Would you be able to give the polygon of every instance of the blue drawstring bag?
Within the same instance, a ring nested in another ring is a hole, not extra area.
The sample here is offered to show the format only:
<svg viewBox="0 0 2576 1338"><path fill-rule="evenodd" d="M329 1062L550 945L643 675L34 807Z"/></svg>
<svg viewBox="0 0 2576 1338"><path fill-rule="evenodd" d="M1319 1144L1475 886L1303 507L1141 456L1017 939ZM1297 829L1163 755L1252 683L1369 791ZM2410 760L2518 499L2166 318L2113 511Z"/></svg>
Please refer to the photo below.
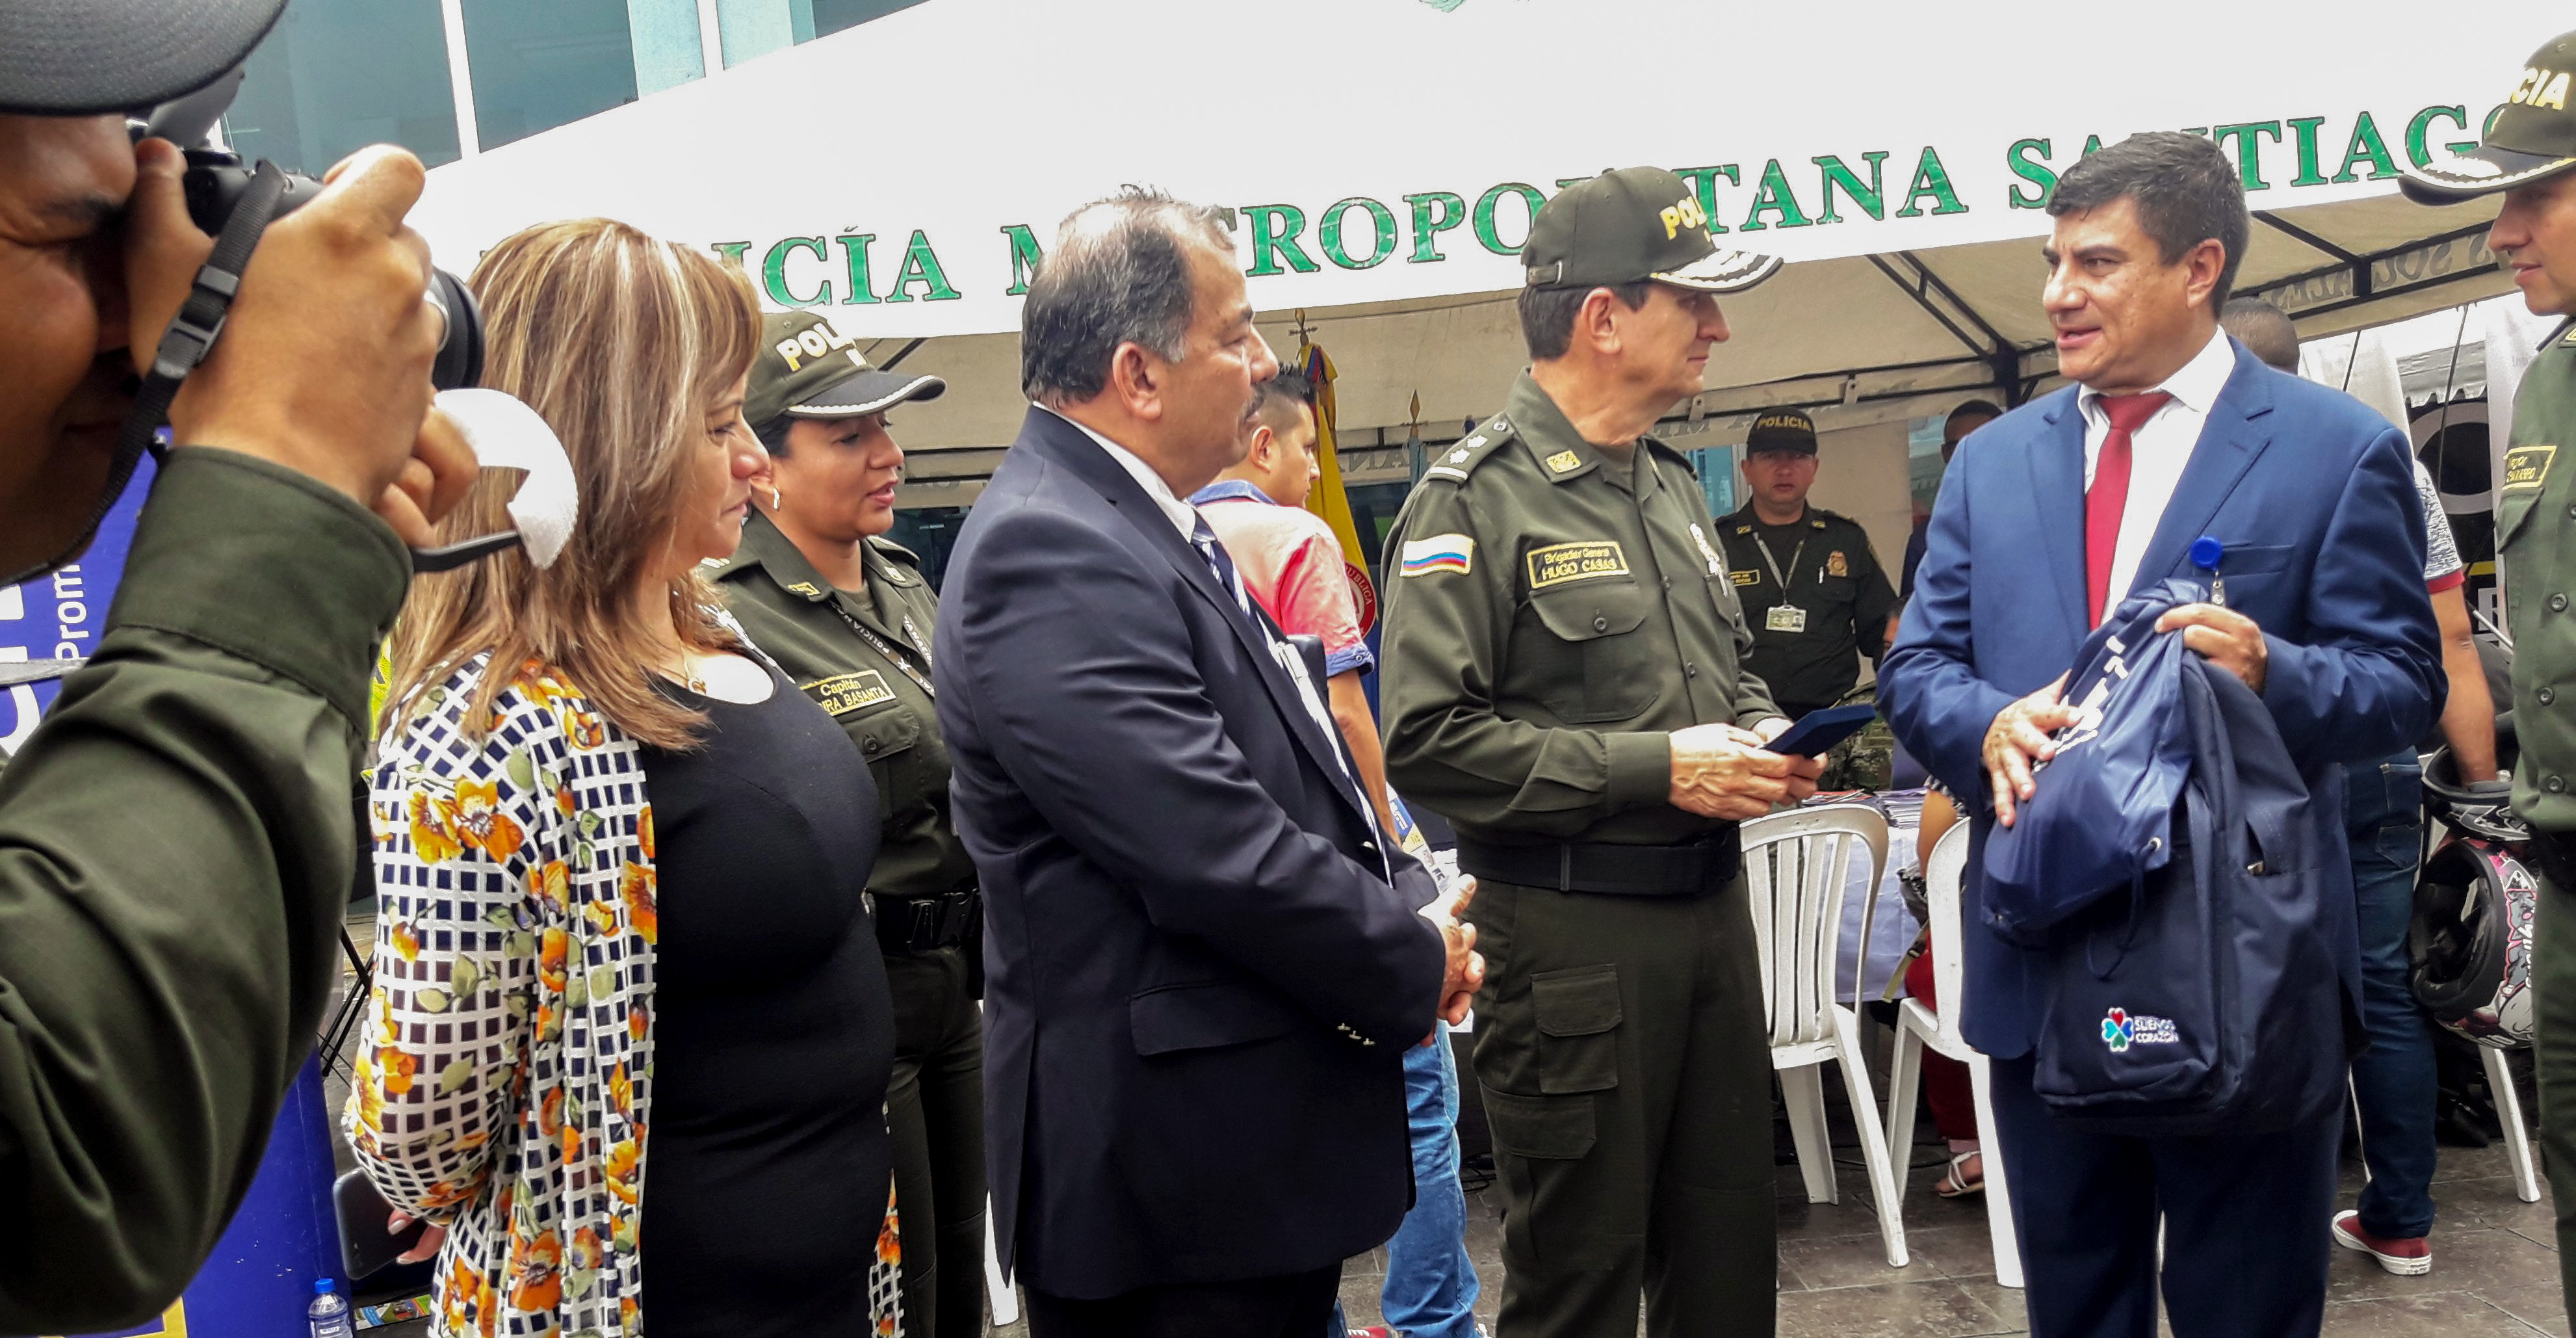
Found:
<svg viewBox="0 0 2576 1338"><path fill-rule="evenodd" d="M2130 596L2084 642L2062 698L2086 714L2056 735L2057 752L2033 774L2034 795L2019 805L2014 826L1994 828L1984 848L1984 914L1990 931L2019 947L2046 947L2053 930L2109 895L2130 892L2172 859L2172 818L2192 762L2191 739L2180 700L2178 666L2185 651L2180 632L2155 633L2155 620L2175 605L2206 601L2207 593L2197 582L2171 578Z"/></svg>

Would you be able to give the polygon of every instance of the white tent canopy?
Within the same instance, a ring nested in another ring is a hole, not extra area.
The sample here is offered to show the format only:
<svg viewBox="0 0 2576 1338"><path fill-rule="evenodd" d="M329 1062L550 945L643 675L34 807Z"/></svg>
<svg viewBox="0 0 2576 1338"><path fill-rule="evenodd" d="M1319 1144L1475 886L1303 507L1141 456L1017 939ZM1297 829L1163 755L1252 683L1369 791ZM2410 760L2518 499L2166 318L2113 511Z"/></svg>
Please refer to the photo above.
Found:
<svg viewBox="0 0 2576 1338"><path fill-rule="evenodd" d="M1820 426L1931 412L1971 393L2014 399L2054 371L2038 297L2044 190L2094 139L2160 127L2212 133L2244 173L2258 219L2238 287L2276 299L2310 336L2398 319L2507 291L2481 240L2493 203L2427 210L2394 195L2393 166L2472 140L2519 59L2562 21L2536 9L2492 25L2426 26L2420 6L2348 5L2324 32L2313 4L2282 0L2167 6L2147 30L2045 20L2007 3L1712 6L1701 0L1310 0L1293 8L1172 0L934 0L435 171L415 221L451 269L531 221L601 213L738 259L772 305L814 305L887 358L948 377L950 395L905 415L918 504L934 501L938 477L980 477L1019 419L1016 287L1066 211L1132 181L1235 209L1237 245L1274 346L1293 347L1298 320L1333 354L1346 447L1403 441L1416 395L1426 441L1491 407L1523 358L1512 301L1532 202L1604 167L1651 161L1684 172L1732 244L1796 261L1768 284L1725 302L1734 337L1711 358L1705 392L1671 426L1681 444L1724 444L1748 411L1775 404L1827 405Z"/></svg>

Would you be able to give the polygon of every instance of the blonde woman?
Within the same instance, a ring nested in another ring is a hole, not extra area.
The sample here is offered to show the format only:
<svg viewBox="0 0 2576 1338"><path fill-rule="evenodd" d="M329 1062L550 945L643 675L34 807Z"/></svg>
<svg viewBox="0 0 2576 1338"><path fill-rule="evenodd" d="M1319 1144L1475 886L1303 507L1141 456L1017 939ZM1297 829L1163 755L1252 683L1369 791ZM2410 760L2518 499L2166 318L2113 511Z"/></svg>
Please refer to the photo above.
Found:
<svg viewBox="0 0 2576 1338"><path fill-rule="evenodd" d="M877 803L864 761L832 719L729 631L696 568L736 548L763 453L740 415L759 317L741 278L706 256L601 219L529 228L487 253L472 280L487 317L487 383L532 405L565 442L579 484L582 521L565 553L543 572L516 553L418 583L398 633L373 799L380 901L372 1026L345 1123L363 1166L396 1209L440 1222L437 1335L638 1335L649 1303L654 1338L746 1338L897 1329L888 1137L881 1113L894 1048L890 995L861 895L877 848ZM470 496L446 524L458 537L506 524L500 485Z"/></svg>

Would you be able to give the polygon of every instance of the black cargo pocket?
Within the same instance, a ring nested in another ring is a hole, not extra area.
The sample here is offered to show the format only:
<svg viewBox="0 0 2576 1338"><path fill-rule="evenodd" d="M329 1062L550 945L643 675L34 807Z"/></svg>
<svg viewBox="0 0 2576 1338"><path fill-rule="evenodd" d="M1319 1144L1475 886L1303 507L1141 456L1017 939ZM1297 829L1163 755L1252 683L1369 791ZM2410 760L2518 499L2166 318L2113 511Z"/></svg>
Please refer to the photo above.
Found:
<svg viewBox="0 0 2576 1338"><path fill-rule="evenodd" d="M1602 964L1534 974L1531 978L1532 997L1540 1040L1539 1076L1541 1092L1549 1094L1581 1093L1611 1089L1618 1085L1618 1029L1623 1017L1616 965Z"/></svg>
<svg viewBox="0 0 2576 1338"><path fill-rule="evenodd" d="M891 820L898 788L893 769L916 747L922 735L921 719L912 711L895 702L841 722L869 768L879 800L879 822Z"/></svg>
<svg viewBox="0 0 2576 1338"><path fill-rule="evenodd" d="M1591 1097L1531 1097L1487 1089L1483 1095L1491 1140L1498 1151L1529 1159L1570 1160L1584 1157L1597 1142Z"/></svg>

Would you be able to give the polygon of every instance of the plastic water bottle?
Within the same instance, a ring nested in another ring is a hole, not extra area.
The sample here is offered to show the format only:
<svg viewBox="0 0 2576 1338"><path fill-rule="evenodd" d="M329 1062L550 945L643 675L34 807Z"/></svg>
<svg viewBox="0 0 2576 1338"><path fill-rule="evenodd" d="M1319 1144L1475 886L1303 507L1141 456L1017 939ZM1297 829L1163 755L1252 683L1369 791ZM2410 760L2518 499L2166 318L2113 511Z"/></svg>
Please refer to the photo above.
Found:
<svg viewBox="0 0 2576 1338"><path fill-rule="evenodd" d="M336 1293L334 1281L329 1277L316 1279L314 1286L315 1297L308 1307L309 1338L353 1338L354 1332L349 1304L346 1299Z"/></svg>

